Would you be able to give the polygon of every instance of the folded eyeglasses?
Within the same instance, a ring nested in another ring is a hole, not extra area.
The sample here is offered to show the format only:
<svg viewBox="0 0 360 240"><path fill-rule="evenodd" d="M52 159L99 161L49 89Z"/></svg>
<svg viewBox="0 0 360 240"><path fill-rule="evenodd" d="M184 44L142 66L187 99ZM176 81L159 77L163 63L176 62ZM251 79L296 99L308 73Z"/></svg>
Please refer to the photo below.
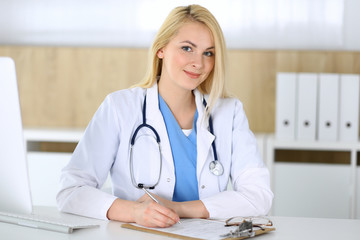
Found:
<svg viewBox="0 0 360 240"><path fill-rule="evenodd" d="M255 233L254 228L259 228L264 231L266 227L274 226L271 220L264 217L233 217L231 218L230 218L225 221L225 225L226 227L233 226L237 226L236 230L231 231L227 234L222 235L221 237L235 238L244 237L251 237L255 236Z"/></svg>

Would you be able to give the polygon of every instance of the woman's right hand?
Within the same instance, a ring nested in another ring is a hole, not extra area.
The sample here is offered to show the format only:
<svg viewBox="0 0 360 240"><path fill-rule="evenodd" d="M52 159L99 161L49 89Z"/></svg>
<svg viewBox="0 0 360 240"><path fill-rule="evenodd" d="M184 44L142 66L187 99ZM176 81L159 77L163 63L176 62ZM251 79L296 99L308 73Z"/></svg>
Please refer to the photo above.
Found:
<svg viewBox="0 0 360 240"><path fill-rule="evenodd" d="M178 215L172 210L160 204L155 202L151 199L143 196L137 201L138 205L134 208L134 215L136 223L147 227L169 227L177 223L180 219Z"/></svg>
<svg viewBox="0 0 360 240"><path fill-rule="evenodd" d="M109 220L113 220L125 222L134 222L140 225L148 227L169 227L177 223L180 219L177 213L170 209L155 202L151 199L149 197L143 196L135 202L121 199L116 199L111 206L108 211L107 216Z"/></svg>

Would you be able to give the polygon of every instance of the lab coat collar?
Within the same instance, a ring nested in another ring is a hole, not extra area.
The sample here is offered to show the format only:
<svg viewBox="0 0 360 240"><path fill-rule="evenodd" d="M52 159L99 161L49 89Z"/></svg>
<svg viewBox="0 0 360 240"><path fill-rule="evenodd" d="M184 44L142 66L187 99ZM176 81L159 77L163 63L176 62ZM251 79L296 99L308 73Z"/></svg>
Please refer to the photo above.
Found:
<svg viewBox="0 0 360 240"><path fill-rule="evenodd" d="M207 102L207 96L203 95L198 89L195 89L193 92L195 96L195 101L198 113L198 119L200 119L202 123L204 128L207 129L208 127L208 122L204 121L202 119L205 112L205 106L203 104L204 97Z"/></svg>
<svg viewBox="0 0 360 240"><path fill-rule="evenodd" d="M147 97L147 104L146 115L147 119L158 120L163 120L161 112L159 108L158 93L158 87L157 82L155 82L152 87L147 89L146 95ZM209 122L204 120L205 107L203 104L203 100L205 97L206 101L208 97L204 95L197 89L196 88L193 92L195 96L195 101L198 113L198 117L197 126L198 130L200 128L208 132Z"/></svg>
<svg viewBox="0 0 360 240"><path fill-rule="evenodd" d="M156 118L162 117L159 107L158 96L158 87L157 82L155 82L152 87L147 89L146 91L147 103L146 115L148 119L150 119L159 120Z"/></svg>
<svg viewBox="0 0 360 240"><path fill-rule="evenodd" d="M167 152L167 150L169 150L170 152L170 156L168 152L166 155L167 157L172 156L170 151L172 150L167 148L169 147L170 148L166 127L162 114L159 108L158 90L158 86L156 81L152 87L147 89L145 95L147 99L146 103L146 115L147 123L155 128L158 132L159 133L161 142L165 145L161 147ZM164 146L166 146L166 149L164 149Z"/></svg>
<svg viewBox="0 0 360 240"><path fill-rule="evenodd" d="M146 115L147 119L157 120L162 119L162 115L160 109L159 110L158 91L158 86L157 82L155 82L152 87L148 88L145 93L147 98ZM203 121L203 117L205 109L204 105L203 104L203 98L205 98L207 102L207 96L205 96L197 89L196 88L193 92L195 96L195 101L198 113L198 119L197 123L203 126L200 126L205 129L208 129L208 121Z"/></svg>

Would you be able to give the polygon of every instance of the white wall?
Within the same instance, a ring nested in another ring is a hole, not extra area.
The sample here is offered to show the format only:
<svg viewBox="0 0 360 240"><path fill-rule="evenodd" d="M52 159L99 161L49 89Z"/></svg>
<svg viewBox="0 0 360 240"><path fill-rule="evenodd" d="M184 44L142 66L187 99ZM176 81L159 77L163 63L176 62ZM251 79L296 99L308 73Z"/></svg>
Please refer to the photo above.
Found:
<svg viewBox="0 0 360 240"><path fill-rule="evenodd" d="M197 3L207 7L217 18L224 31L229 48L262 49L308 49L331 50L360 50L360 29L357 25L360 21L360 1L356 0L227 0L223 1L209 0L179 0L175 1L161 0L134 0L130 1L120 0L21 0L0 0L0 44L23 45L91 46L149 47L157 30L170 10L176 6Z"/></svg>
<svg viewBox="0 0 360 240"><path fill-rule="evenodd" d="M360 1L358 0L346 0L345 2L345 6L344 25L344 50L354 50L359 51L360 49Z"/></svg>

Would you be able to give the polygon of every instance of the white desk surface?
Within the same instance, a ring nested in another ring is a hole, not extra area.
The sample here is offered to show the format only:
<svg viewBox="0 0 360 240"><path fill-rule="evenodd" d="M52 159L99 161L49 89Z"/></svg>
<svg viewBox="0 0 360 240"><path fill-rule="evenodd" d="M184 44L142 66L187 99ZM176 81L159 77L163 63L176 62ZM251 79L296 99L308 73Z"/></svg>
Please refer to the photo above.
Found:
<svg viewBox="0 0 360 240"><path fill-rule="evenodd" d="M284 217L268 217L273 220L276 231L256 237L255 240L295 240L300 239L315 240L328 240L337 239L356 240L360 239L360 220L339 219ZM0 222L0 238L6 240L24 239L45 240L79 239L94 240L104 239L108 240L131 239L139 239L143 240L152 239L157 240L174 239L168 237L121 228L121 222L94 220L94 221L101 226L97 228L76 230L70 234L60 233L19 226ZM39 213L45 213L48 215L59 215L56 208L48 207L36 207L34 212Z"/></svg>

